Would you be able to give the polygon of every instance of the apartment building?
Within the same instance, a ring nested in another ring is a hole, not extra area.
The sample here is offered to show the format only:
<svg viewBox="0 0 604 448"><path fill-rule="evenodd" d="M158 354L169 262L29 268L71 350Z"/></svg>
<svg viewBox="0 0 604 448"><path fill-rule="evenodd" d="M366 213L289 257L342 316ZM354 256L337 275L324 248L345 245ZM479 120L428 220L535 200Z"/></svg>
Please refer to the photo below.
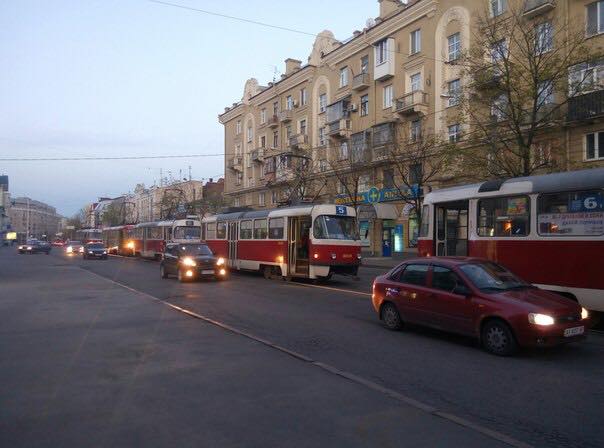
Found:
<svg viewBox="0 0 604 448"><path fill-rule="evenodd" d="M19 197L11 200L11 206L8 213L11 221L12 231L17 232L18 238L22 241L28 237L53 239L59 230L59 224L61 217L57 213L55 208L39 201L33 200L27 197Z"/></svg>
<svg viewBox="0 0 604 448"><path fill-rule="evenodd" d="M11 225L9 217L10 200L9 187L9 180L8 176L4 175L0 175L0 246L5 242L7 234L11 229Z"/></svg>
<svg viewBox="0 0 604 448"><path fill-rule="evenodd" d="M387 256L414 246L417 235L415 212L409 202L401 199L401 190L392 188L397 175L385 150L398 136L437 135L450 142L457 142L472 131L462 119L456 97L466 82L456 60L473 46L477 32L476 17L487 14L495 20L504 20L510 8L519 8L529 27L539 27L548 46L554 33L547 23L555 18L557 23L571 23L585 33L587 45L602 56L569 68L569 80L578 73L584 78L592 78L591 87L568 100L560 126L553 127L546 139L561 148L557 162L558 169L575 169L604 165L604 1L576 0L420 0L411 1L379 0L379 17L367 20L367 26L345 41L338 41L329 30L319 33L306 63L292 59L285 60L285 73L278 81L262 86L253 78L245 82L243 98L218 116L225 129L225 195L231 198L233 205L257 208L276 206L288 200L308 199L320 202L355 203L358 207L361 236L366 250L374 254ZM452 169L413 192L420 195L430 189L469 181L468 174ZM347 178L335 174L349 166L356 159L355 169L362 169L356 197L352 200L349 189L343 188ZM311 180L301 195L298 186L306 180L299 166L311 166ZM561 93L551 92L552 99Z"/></svg>

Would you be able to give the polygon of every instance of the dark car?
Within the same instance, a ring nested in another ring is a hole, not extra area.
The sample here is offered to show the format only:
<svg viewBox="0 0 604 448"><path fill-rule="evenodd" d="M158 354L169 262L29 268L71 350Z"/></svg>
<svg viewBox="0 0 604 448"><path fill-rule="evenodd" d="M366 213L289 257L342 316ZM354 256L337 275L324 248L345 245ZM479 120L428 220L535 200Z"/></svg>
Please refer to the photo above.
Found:
<svg viewBox="0 0 604 448"><path fill-rule="evenodd" d="M104 244L96 242L87 243L84 247L83 256L84 259L96 258L107 259L108 255L108 251Z"/></svg>
<svg viewBox="0 0 604 448"><path fill-rule="evenodd" d="M28 254L39 253L44 253L47 255L49 254L52 248L50 244L44 241L34 240L28 240L26 244L18 246L18 252L21 254L30 253Z"/></svg>
<svg viewBox="0 0 604 448"><path fill-rule="evenodd" d="M209 247L204 243L183 243L179 244L168 244L165 249L160 266L161 278L167 278L171 275L175 275L181 282L203 278L214 278L222 281L228 277L228 270L224 258L220 257L215 257Z"/></svg>
<svg viewBox="0 0 604 448"><path fill-rule="evenodd" d="M584 339L589 323L588 311L572 300L549 291L542 290L522 280L503 267L491 261L462 257L435 257L408 260L374 281L372 296L373 306L386 327L394 330L402 328L405 322L423 325L478 338L486 350L494 354L503 356L513 354L518 347L552 346Z"/></svg>

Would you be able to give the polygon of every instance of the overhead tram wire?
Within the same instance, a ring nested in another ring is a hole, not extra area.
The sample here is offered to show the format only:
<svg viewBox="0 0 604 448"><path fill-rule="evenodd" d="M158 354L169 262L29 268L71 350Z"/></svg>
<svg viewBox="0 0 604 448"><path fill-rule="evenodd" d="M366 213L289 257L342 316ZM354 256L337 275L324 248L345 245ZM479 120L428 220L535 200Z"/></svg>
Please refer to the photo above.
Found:
<svg viewBox="0 0 604 448"><path fill-rule="evenodd" d="M189 11L242 22L260 26L317 38L320 34L310 32L302 30L282 26L245 18L225 14L184 5L160 0L145 0L148 2ZM427 59L451 65L452 61L445 60L437 58L433 58L426 55L421 55L426 59ZM409 54L401 51L388 49L387 52L409 56ZM320 36L323 38L332 40L337 43L341 43L343 42L335 38L331 38L324 36ZM465 64L456 61L454 65L460 66ZM373 43L369 45L373 47Z"/></svg>
<svg viewBox="0 0 604 448"><path fill-rule="evenodd" d="M195 158L212 157L224 156L224 153L217 153L215 154L199 154L177 155L138 156L127 156L103 157L99 156L81 157L22 157L0 158L0 162L26 162L49 161L91 161L114 160L134 160L157 159Z"/></svg>

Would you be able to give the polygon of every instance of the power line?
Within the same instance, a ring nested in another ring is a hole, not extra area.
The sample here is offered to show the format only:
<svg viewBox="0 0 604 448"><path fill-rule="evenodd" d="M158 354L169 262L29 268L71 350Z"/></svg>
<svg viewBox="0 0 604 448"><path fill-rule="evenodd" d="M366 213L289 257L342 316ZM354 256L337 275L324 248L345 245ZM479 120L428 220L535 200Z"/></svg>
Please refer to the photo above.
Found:
<svg viewBox="0 0 604 448"><path fill-rule="evenodd" d="M32 157L10 158L0 158L0 162L27 162L50 161L91 161L114 160L132 160L155 159L166 159L189 158L196 158L225 156L224 152L215 154L199 154L177 155L138 156L127 156L105 157L96 156L88 157L46 157L42 158Z"/></svg>

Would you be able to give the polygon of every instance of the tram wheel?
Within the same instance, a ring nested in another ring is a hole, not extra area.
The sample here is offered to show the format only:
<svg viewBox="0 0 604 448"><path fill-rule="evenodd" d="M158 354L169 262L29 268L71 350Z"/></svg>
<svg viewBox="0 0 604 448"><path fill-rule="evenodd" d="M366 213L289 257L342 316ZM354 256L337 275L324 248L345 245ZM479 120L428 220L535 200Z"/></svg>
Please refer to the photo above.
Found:
<svg viewBox="0 0 604 448"><path fill-rule="evenodd" d="M270 266L264 266L263 269L263 277L266 279L272 279L273 273L273 268Z"/></svg>

